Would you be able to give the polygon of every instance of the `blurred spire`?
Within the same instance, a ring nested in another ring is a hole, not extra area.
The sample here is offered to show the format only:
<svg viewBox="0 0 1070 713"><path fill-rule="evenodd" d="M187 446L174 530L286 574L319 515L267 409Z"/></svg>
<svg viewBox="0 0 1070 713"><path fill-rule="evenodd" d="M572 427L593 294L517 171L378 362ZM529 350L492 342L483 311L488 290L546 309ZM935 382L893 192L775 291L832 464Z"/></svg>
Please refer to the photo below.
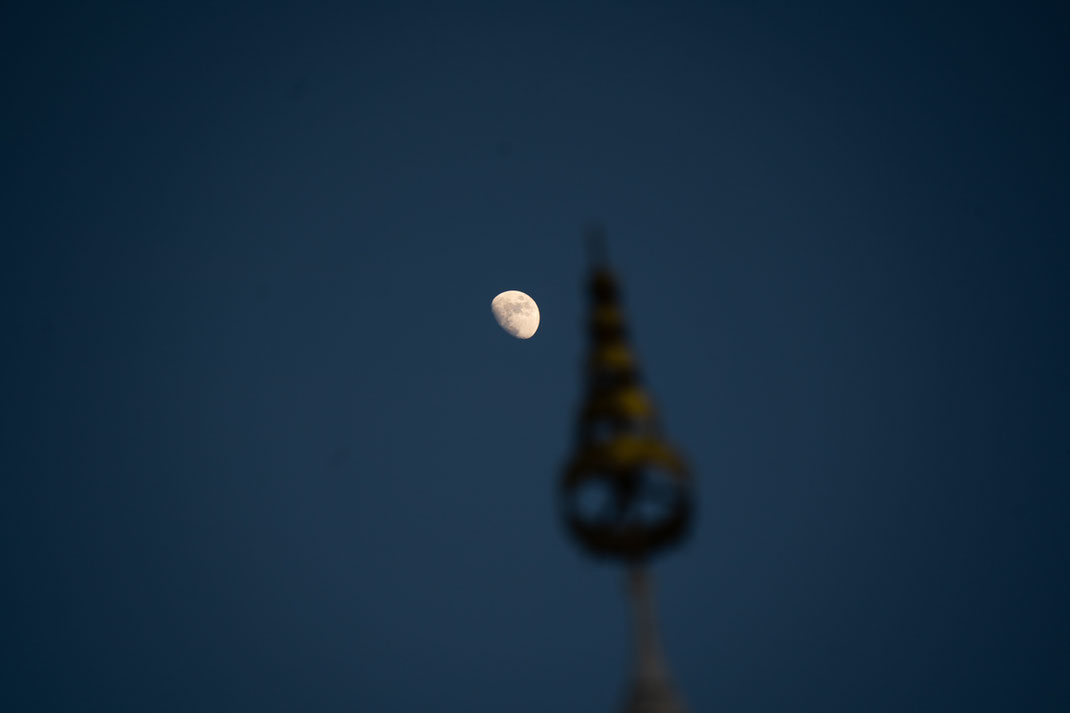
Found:
<svg viewBox="0 0 1070 713"><path fill-rule="evenodd" d="M607 264L604 231L595 228L587 233L592 259L589 280L588 355L585 364L586 388L577 423L576 445L561 482L564 515L573 534L591 553L640 561L678 540L683 534L691 515L690 478L686 463L675 447L663 437L653 401L642 383L638 361L630 343L617 281Z"/></svg>
<svg viewBox="0 0 1070 713"><path fill-rule="evenodd" d="M609 267L604 229L594 225L586 231L591 270L588 279L589 310L585 392L576 425L576 441L572 456L564 467L560 483L562 513L571 533L589 553L626 560L629 568L629 595L632 604L635 635L635 674L624 705L624 713L682 713L686 709L673 684L664 659L657 628L652 591L646 563L653 554L681 540L691 518L691 482L689 470L681 454L663 437L654 403L642 383L638 361L631 346L616 278Z"/></svg>

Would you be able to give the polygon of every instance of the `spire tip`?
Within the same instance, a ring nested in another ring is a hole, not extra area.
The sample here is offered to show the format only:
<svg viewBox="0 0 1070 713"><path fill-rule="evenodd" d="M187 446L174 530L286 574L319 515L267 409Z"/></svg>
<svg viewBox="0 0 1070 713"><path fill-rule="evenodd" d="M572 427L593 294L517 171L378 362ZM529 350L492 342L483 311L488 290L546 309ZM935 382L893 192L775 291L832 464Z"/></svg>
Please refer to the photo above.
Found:
<svg viewBox="0 0 1070 713"><path fill-rule="evenodd" d="M586 235L588 246L588 252L591 265L594 268L603 268L608 267L608 255L606 233L605 229L599 222L591 222L586 229Z"/></svg>

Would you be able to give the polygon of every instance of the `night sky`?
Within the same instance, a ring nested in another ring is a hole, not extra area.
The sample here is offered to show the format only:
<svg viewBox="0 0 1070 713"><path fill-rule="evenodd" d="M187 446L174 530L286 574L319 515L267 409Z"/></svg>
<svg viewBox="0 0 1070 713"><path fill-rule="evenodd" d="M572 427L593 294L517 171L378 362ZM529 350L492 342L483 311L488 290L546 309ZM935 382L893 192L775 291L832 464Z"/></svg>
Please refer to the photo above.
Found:
<svg viewBox="0 0 1070 713"><path fill-rule="evenodd" d="M0 431L0 711L582 712L616 710L624 692L632 653L622 568L586 556L567 536L554 500L558 476L571 451L585 345L585 225L604 223L642 369L669 438L689 457L698 485L693 535L654 566L663 637L674 675L693 712L1070 711L1070 14L1065 4L805 3L332 4L74 3L6 5L0 24L2 427ZM512 339L493 322L489 300L514 288L538 301L543 324L530 341Z"/></svg>

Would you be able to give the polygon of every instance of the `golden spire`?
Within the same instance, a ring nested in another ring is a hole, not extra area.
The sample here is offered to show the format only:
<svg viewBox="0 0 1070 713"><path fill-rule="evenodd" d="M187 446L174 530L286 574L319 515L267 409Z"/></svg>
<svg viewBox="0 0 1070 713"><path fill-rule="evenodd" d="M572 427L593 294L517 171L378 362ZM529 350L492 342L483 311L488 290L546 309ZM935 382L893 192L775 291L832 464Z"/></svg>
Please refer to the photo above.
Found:
<svg viewBox="0 0 1070 713"><path fill-rule="evenodd" d="M589 350L585 366L587 391L578 417L576 445L573 456L565 466L561 482L562 510L571 532L592 553L639 561L681 538L691 517L690 478L687 466L677 450L663 438L654 405L642 383L638 363L630 343L616 279L608 267L604 233L599 227L588 231L591 266L588 288L590 307L588 326Z"/></svg>
<svg viewBox="0 0 1070 713"><path fill-rule="evenodd" d="M644 562L655 552L678 541L685 531L691 516L691 481L687 465L674 447L663 438L653 402L643 386L637 360L630 344L616 279L609 269L603 232L596 228L589 232L591 267L589 282L590 314L588 323L589 351L585 366L586 388L578 419L575 452L565 466L560 483L561 507L570 531L590 553L624 559L629 563L629 595L632 602L636 641L634 675L623 706L625 713L682 713L687 710L670 677L659 642L651 586Z"/></svg>

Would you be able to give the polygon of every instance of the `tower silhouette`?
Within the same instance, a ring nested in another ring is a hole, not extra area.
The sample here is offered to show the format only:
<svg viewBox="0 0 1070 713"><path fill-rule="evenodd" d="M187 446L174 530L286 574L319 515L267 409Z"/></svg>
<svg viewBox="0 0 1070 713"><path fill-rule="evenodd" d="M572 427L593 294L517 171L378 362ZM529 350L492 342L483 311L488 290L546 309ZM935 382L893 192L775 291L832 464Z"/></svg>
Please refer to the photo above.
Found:
<svg viewBox="0 0 1070 713"><path fill-rule="evenodd" d="M628 567L628 588L633 611L636 656L634 676L624 707L625 713L680 713L686 709L672 682L660 644L648 568L650 558L679 541L686 532L692 514L691 477L684 459L662 434L654 403L642 383L638 362L631 347L616 278L609 268L604 231L595 227L588 232L591 266L588 282L589 310L585 392L578 416L575 447L561 474L559 495L561 511L570 533L590 554L622 560Z"/></svg>

